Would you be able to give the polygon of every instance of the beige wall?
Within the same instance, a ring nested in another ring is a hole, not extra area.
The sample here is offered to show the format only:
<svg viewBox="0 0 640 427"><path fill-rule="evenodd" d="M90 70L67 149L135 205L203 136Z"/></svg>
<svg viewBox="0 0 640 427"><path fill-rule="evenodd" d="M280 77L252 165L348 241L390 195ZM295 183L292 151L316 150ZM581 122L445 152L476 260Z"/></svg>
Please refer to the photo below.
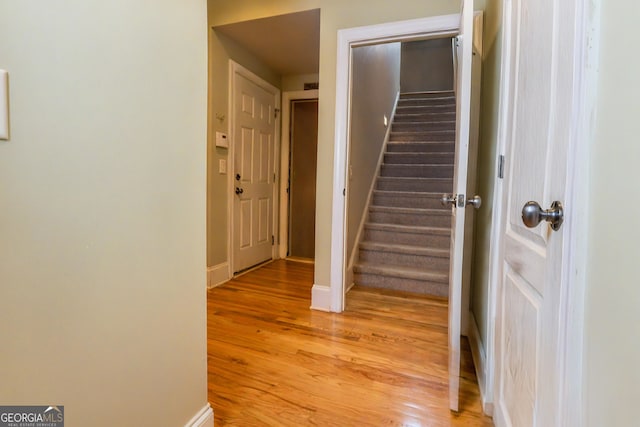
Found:
<svg viewBox="0 0 640 427"><path fill-rule="evenodd" d="M352 172L348 183L347 234L347 255L349 260L356 248L356 238L362 218L366 213L367 203L372 181L374 180L387 129L384 125L383 116L386 115L390 122L397 95L400 89L400 43L389 43L380 45L364 46L353 49L352 64L352 100L351 109L349 166Z"/></svg>
<svg viewBox="0 0 640 427"><path fill-rule="evenodd" d="M456 0L435 0L427 2L420 0L404 0L392 2L380 0L295 0L264 1L260 0L209 0L210 10L209 25L218 25L317 8L321 9L319 91L319 118L318 163L319 177L317 187L316 244L316 257L315 284L330 286L330 249L333 173L336 58L337 30L345 28L459 12L460 3ZM217 253L226 252L226 220L209 221L211 228L208 234L210 251ZM218 184L209 190L209 207L212 208L210 217L221 218L226 217L227 201ZM210 91L210 105L213 111L226 111L227 93L223 90ZM217 84L217 79L225 79L226 75L219 71L221 58L216 57L211 50L210 62L211 66L210 79L213 84ZM219 124L215 123L212 129L217 129ZM216 263L225 261L216 258Z"/></svg>
<svg viewBox="0 0 640 427"><path fill-rule="evenodd" d="M481 209L475 211L475 222L474 257L472 279L472 309L483 343L487 343L488 299L489 250L490 251L492 219L493 212L492 205L494 192L495 168L495 161L497 146L497 129L500 80L502 4L500 0L486 0L484 17L482 81L481 95L480 138L478 147L477 172L477 193L481 196L484 202Z"/></svg>
<svg viewBox="0 0 640 427"><path fill-rule="evenodd" d="M319 79L319 75L317 73L315 74L286 75L282 77L282 81L281 86L282 91L299 91L304 90L304 83L318 83Z"/></svg>
<svg viewBox="0 0 640 427"><path fill-rule="evenodd" d="M640 175L638 167L640 156L640 123L638 119L640 90L637 78L640 74L640 60L623 41L637 39L634 30L640 20L640 7L637 2L628 0L615 2L602 1L602 16L596 137L592 150L591 178L588 275L586 313L586 418L588 426L638 426L638 386L640 382L640 282L638 274L640 231Z"/></svg>
<svg viewBox="0 0 640 427"><path fill-rule="evenodd" d="M453 51L451 37L442 39L436 39L416 41L402 43L401 58L402 58L401 81L400 85L403 92L439 91L453 89Z"/></svg>
<svg viewBox="0 0 640 427"><path fill-rule="evenodd" d="M152 3L140 0L61 0L53 2L0 1L0 67L10 72L12 140L0 142L0 376L1 404L64 404L68 426L159 425L182 426L206 405L205 216L206 72L206 5L204 1L166 0Z"/></svg>

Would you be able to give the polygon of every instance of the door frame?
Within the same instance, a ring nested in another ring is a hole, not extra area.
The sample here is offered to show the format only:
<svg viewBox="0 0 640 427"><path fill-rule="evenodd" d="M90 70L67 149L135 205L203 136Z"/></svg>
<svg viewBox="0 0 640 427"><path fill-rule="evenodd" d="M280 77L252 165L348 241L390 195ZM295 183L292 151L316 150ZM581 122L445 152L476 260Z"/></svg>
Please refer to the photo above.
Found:
<svg viewBox="0 0 640 427"><path fill-rule="evenodd" d="M574 94L573 104L579 106L571 123L571 138L568 147L567 189L566 193L563 250L567 258L561 277L560 313L559 317L560 325L558 351L560 361L558 384L561 402L558 425L569 426L581 426L584 419L583 384L584 358L583 354L585 325L584 310L586 279L588 233L589 175L590 146L595 136L594 126L596 110L599 25L600 5L585 1L578 1L576 11L576 50L572 52L576 90ZM488 290L486 360L484 375L486 379L485 387L481 394L491 410L497 399L496 381L499 368L496 364L497 339L496 328L496 311L503 270L504 251L503 232L505 219L503 202L504 198L503 180L497 175L501 156L505 155L508 142L507 127L510 69L510 53L507 48L513 29L509 17L511 4L509 0L504 3L501 20L502 26L501 59L497 135L494 176L494 192L492 208L492 228L490 233Z"/></svg>
<svg viewBox="0 0 640 427"><path fill-rule="evenodd" d="M352 48L385 42L398 42L432 38L453 37L457 35L459 28L459 14L439 16L392 22L381 24L338 30L337 41L336 98L335 107L335 134L332 212L330 292L328 296L315 284L312 292L318 296L313 299L322 300L322 306L316 303L315 308L341 313L344 309L345 275L348 261L346 251L346 232L347 168L349 148L349 131L351 96L351 62Z"/></svg>
<svg viewBox="0 0 640 427"><path fill-rule="evenodd" d="M315 89L313 90L288 91L282 92L282 127L280 147L280 159L281 171L279 183L280 187L279 193L281 196L279 206L279 233L277 245L278 256L283 259L287 257L289 241L289 197L284 197L287 195L288 181L288 174L290 159L291 127L291 101L300 100L308 100L317 99L319 102L319 90Z"/></svg>
<svg viewBox="0 0 640 427"><path fill-rule="evenodd" d="M275 109L281 108L281 94L280 90L263 79L259 76L233 60L229 58L229 87L228 104L229 126L228 132L229 138L229 161L227 169L227 192L229 225L227 238L228 242L227 248L229 260L229 277L234 277L234 250L233 233L235 220L234 203L235 194L234 190L235 154L235 133L236 116L234 106L234 102L237 89L235 82L236 74L246 78L258 86L275 96ZM280 124L281 116L276 110L274 141L274 152L273 165L276 178L273 183L272 200L272 234L276 236L278 228L278 205L279 193L278 178L280 174L279 164L280 136ZM272 260L277 257L277 247L274 243L272 247Z"/></svg>

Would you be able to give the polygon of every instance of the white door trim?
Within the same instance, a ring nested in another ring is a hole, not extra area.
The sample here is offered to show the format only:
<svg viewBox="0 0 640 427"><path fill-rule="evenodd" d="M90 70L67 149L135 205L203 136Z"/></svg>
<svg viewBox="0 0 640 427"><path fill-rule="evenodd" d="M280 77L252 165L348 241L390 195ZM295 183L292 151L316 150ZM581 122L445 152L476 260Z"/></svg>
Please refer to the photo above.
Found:
<svg viewBox="0 0 640 427"><path fill-rule="evenodd" d="M278 254L279 258L287 258L289 235L288 237L289 223L288 215L289 209L289 200L286 196L287 192L288 177L290 148L290 139L291 101L296 100L319 99L319 90L303 90L301 91L286 91L282 93L282 130L280 162L281 166L280 183L280 195L282 195L280 202L279 236L278 245Z"/></svg>
<svg viewBox="0 0 640 427"><path fill-rule="evenodd" d="M562 271L559 321L560 325L558 350L561 355L558 383L561 402L559 415L555 425L568 426L583 426L585 412L583 391L584 303L586 283L589 191L589 163L591 142L595 136L594 127L596 110L599 21L600 10L598 2L581 1L578 6L575 32L577 48L573 53L574 75L576 88L573 103L580 106L571 123L571 138L568 149L567 187L565 209L565 237L563 241L563 250L568 260ZM497 401L495 382L497 375L495 352L496 348L496 310L499 284L502 277L504 208L503 203L503 180L497 176L500 156L505 154L507 145L506 130L508 111L509 88L505 84L510 81L510 50L505 48L512 30L509 19L511 2L507 1L504 6L502 20L502 42L497 146L495 164L493 208L489 262L487 324L485 389L483 394ZM504 420L494 419L497 425L503 425Z"/></svg>
<svg viewBox="0 0 640 427"><path fill-rule="evenodd" d="M234 199L235 195L234 191L235 137L234 133L236 120L234 106L234 102L236 90L235 83L235 75L237 74L242 76L275 96L275 104L277 109L281 104L281 95L280 90L238 63L230 59L229 62L229 85L228 103L229 125L229 159L227 179L228 221L228 239L229 277L233 277L234 267L233 234L235 217L234 212ZM277 115L275 124L274 147L274 172L278 178L280 174L279 165L279 159L280 125L281 115ZM277 177L273 185L272 228L274 235L278 232L278 204L274 202L278 200L279 192L278 180ZM272 257L277 258L277 245L272 246Z"/></svg>
<svg viewBox="0 0 640 427"><path fill-rule="evenodd" d="M335 312L342 312L344 308L345 267L347 262L345 250L346 222L346 176L347 166L350 94L351 62L351 49L356 46L385 42L444 37L457 35L459 24L459 14L439 16L338 30L337 46L336 93L334 165L332 213L330 299L323 298L323 302L331 302L329 307L323 306L320 301L312 301L312 307Z"/></svg>

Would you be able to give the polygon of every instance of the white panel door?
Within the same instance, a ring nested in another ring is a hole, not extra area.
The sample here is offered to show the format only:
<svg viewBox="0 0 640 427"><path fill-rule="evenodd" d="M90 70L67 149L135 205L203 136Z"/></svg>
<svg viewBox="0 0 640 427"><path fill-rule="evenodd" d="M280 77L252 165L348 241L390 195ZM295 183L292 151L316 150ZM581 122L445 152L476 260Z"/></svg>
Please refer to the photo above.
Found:
<svg viewBox="0 0 640 427"><path fill-rule="evenodd" d="M234 216L233 227L233 272L239 272L272 258L274 172L275 110L276 97L241 74L236 73L233 104L235 120L234 131L234 164L233 175L235 191L233 212Z"/></svg>
<svg viewBox="0 0 640 427"><path fill-rule="evenodd" d="M553 201L565 202L568 146L571 136L571 123L577 107L573 102L573 62L575 11L576 0L505 1L504 52L503 112L506 163L503 199L504 217L501 234L503 249L502 279L498 291L496 318L496 390L494 416L496 425L520 427L534 426L549 427L559 425L558 418L560 381L559 376L558 331L561 326L559 315L563 260L563 241L566 224L556 231L545 221L533 228L525 227L522 217L523 206L529 201L537 201L543 209L548 209Z"/></svg>
<svg viewBox="0 0 640 427"><path fill-rule="evenodd" d="M454 181L454 196L452 211L452 234L449 294L449 326L448 330L449 348L449 402L451 410L457 411L459 398L461 315L465 221L467 174L469 147L471 103L471 86L473 39L473 0L463 0L460 18L460 27L459 34L456 40L456 105L456 147Z"/></svg>

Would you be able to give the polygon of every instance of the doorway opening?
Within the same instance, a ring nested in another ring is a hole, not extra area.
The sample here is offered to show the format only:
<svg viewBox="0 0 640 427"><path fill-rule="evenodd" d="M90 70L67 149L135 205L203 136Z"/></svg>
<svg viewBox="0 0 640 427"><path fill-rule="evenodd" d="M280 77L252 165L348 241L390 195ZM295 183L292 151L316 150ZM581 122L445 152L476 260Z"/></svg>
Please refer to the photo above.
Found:
<svg viewBox="0 0 640 427"><path fill-rule="evenodd" d="M283 92L283 100L281 158L282 172L281 187L279 253L280 258L287 258L293 261L313 263L315 258L315 200L317 165L318 101L318 90L311 90Z"/></svg>

